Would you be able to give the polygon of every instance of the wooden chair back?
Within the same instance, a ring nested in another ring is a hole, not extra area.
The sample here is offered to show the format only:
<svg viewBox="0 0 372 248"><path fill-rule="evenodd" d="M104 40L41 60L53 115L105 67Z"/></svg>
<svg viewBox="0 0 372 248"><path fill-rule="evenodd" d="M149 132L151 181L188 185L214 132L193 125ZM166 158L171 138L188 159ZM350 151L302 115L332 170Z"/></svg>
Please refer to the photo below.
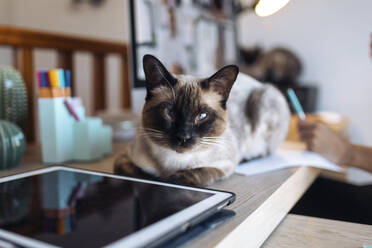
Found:
<svg viewBox="0 0 372 248"><path fill-rule="evenodd" d="M0 46L9 46L12 50L13 66L20 71L26 84L28 99L28 112L29 114L27 126L25 131L28 142L35 142L35 114L34 112L36 99L33 98L35 89L34 82L35 75L34 60L34 49L50 49L57 52L57 66L71 71L71 76L72 80L71 84L73 95L75 86L73 81L74 69L74 61L73 56L75 52L87 52L93 54L93 82L92 80L94 111L103 110L106 108L106 88L105 77L106 72L104 60L106 56L111 54L118 55L121 61L121 100L122 98L121 106L125 109L129 109L131 101L130 97L129 68L128 44L118 42L113 42L94 39L81 38L75 36L52 33L0 25Z"/></svg>

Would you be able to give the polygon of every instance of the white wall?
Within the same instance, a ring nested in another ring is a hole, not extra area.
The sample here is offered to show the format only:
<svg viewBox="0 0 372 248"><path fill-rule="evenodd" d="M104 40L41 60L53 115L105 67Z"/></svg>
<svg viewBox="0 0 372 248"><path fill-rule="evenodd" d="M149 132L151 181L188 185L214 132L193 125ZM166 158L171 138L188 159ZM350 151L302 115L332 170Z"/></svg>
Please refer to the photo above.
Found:
<svg viewBox="0 0 372 248"><path fill-rule="evenodd" d="M12 18L12 10L11 1L9 0L0 0L0 23L7 24L9 24L11 22Z"/></svg>
<svg viewBox="0 0 372 248"><path fill-rule="evenodd" d="M369 56L369 43L372 30L372 1L358 0L351 1L343 0L339 1L327 0L292 0L285 8L271 17L259 18L252 13L243 15L240 20L240 43L247 46L258 43L267 48L279 45L288 47L298 54L304 65L305 69L302 76L301 81L319 86L320 90L318 109L335 111L350 117L352 122L352 141L372 146L372 60Z"/></svg>
<svg viewBox="0 0 372 248"><path fill-rule="evenodd" d="M68 33L80 35L89 36L107 39L126 40L128 36L127 15L127 0L106 0L103 5L99 7L95 7L85 4L75 7L71 4L73 0L11 0L13 5L13 20L12 25L46 30L56 32Z"/></svg>
<svg viewBox="0 0 372 248"><path fill-rule="evenodd" d="M1 24L5 24L7 25L11 23L12 17L12 11L11 0L0 0L0 22ZM5 47L0 47L0 66L3 65L8 65L11 63L10 58L11 55L9 50L4 48Z"/></svg>

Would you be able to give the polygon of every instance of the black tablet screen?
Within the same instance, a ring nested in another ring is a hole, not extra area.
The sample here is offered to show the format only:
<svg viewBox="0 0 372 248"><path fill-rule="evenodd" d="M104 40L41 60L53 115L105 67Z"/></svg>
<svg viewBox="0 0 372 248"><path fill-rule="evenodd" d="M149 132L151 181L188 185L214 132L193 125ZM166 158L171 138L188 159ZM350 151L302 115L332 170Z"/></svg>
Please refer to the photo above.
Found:
<svg viewBox="0 0 372 248"><path fill-rule="evenodd" d="M59 170L23 178L7 182L0 183L0 228L15 233L62 247L101 247L113 242L157 221L162 219L211 196L211 193L207 193L138 182L64 170Z"/></svg>

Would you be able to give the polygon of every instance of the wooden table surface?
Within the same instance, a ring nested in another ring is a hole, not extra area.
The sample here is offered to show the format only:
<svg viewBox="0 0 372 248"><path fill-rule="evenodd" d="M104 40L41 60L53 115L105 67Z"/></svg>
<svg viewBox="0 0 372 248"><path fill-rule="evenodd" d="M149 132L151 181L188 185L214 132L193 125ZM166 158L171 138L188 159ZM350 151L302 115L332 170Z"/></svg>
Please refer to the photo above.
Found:
<svg viewBox="0 0 372 248"><path fill-rule="evenodd" d="M365 245L372 245L372 226L340 221L319 218L288 214L283 221L266 241L263 246L265 248L285 248L290 247L313 248L328 248L332 247L343 248L351 248L349 247L361 248Z"/></svg>
<svg viewBox="0 0 372 248"><path fill-rule="evenodd" d="M211 232L204 234L188 243L186 247L257 247L263 244L266 247L360 247L364 244L372 244L372 226L295 215L287 214L292 207L320 173L318 169L305 167L293 168L252 176L244 176L236 174L224 181L215 184L211 188L235 192L238 199L228 208L236 211L236 216ZM28 147L19 167L6 171L0 171L0 177L13 174L45 167L41 162L40 146L35 145ZM70 166L78 168L113 173L113 163L117 154L119 154L126 144L120 143L114 145L113 155L91 163L66 163ZM285 143L284 148L302 148L295 144Z"/></svg>
<svg viewBox="0 0 372 248"><path fill-rule="evenodd" d="M214 184L211 188L234 192L237 196L236 200L232 205L228 207L236 212L236 216L232 218L211 232L205 234L190 242L186 247L212 247L216 246L221 247L257 247L263 244L272 232L282 220L288 212L316 178L319 172L317 169L304 167L288 169L252 176L244 176L236 174L224 181ZM0 176L4 176L45 167L41 162L40 146L29 146L23 159L19 167L15 169L0 172ZM113 163L116 157L126 144L115 144L113 155L96 162L90 163L66 163L73 167L111 173L113 172Z"/></svg>

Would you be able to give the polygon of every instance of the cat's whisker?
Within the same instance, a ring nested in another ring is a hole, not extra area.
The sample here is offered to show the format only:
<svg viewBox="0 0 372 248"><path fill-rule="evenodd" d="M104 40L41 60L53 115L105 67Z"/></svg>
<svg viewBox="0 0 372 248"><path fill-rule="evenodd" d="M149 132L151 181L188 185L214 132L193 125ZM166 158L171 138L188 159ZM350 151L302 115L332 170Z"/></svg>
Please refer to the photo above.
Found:
<svg viewBox="0 0 372 248"><path fill-rule="evenodd" d="M142 136L151 138L160 139L164 139L164 137L160 136L148 135L144 135Z"/></svg>
<svg viewBox="0 0 372 248"><path fill-rule="evenodd" d="M152 133L157 134L161 134L159 133L150 131L140 130L136 133L142 134L146 134L150 133L151 134Z"/></svg>
<svg viewBox="0 0 372 248"><path fill-rule="evenodd" d="M151 134L156 135L162 135L164 134L153 132L145 131L143 132L137 132L140 134L153 135Z"/></svg>
<svg viewBox="0 0 372 248"><path fill-rule="evenodd" d="M221 142L209 142L209 143L221 145L227 145L225 143Z"/></svg>
<svg viewBox="0 0 372 248"><path fill-rule="evenodd" d="M233 146L220 142L207 142L204 144L210 144L208 145L214 146L220 148L224 150L228 150Z"/></svg>
<svg viewBox="0 0 372 248"><path fill-rule="evenodd" d="M200 143L206 145L209 147L213 146L223 149L223 150L227 150L232 149L232 147L225 144L211 142L207 142L203 141ZM225 155L230 158L229 159L233 160L233 156L232 153L228 153L226 154Z"/></svg>
<svg viewBox="0 0 372 248"><path fill-rule="evenodd" d="M233 145L233 143L231 141L217 137L216 138L204 137L200 139L203 141L211 142L216 143L218 143L224 145Z"/></svg>
<svg viewBox="0 0 372 248"><path fill-rule="evenodd" d="M204 141L214 143L225 144L229 144L227 142L220 140L202 140Z"/></svg>
<svg viewBox="0 0 372 248"><path fill-rule="evenodd" d="M139 131L147 131L151 132L162 133L163 135L164 132L159 130L150 128L145 128L141 127L140 126Z"/></svg>
<svg viewBox="0 0 372 248"><path fill-rule="evenodd" d="M202 137L202 139L209 140L226 140L220 137Z"/></svg>
<svg viewBox="0 0 372 248"><path fill-rule="evenodd" d="M139 129L144 130L152 130L159 131L159 132L161 131L153 128L145 127L139 127Z"/></svg>
<svg viewBox="0 0 372 248"><path fill-rule="evenodd" d="M206 136L201 138L204 138L202 139L215 140L227 140L222 137L217 137L219 136L213 137Z"/></svg>
<svg viewBox="0 0 372 248"><path fill-rule="evenodd" d="M206 141L202 141L199 143L209 146L214 146L224 149L225 147L223 144L211 142Z"/></svg>
<svg viewBox="0 0 372 248"><path fill-rule="evenodd" d="M149 131L139 131L137 134L138 137L150 137L155 138L159 140L161 139L165 140L165 135L162 133L155 132Z"/></svg>
<svg viewBox="0 0 372 248"><path fill-rule="evenodd" d="M165 138L163 136L155 135L148 134L144 134L143 136L155 138L160 139Z"/></svg>
<svg viewBox="0 0 372 248"><path fill-rule="evenodd" d="M156 129L148 128L141 128L143 129L141 130L155 132L162 133L164 132Z"/></svg>
<svg viewBox="0 0 372 248"><path fill-rule="evenodd" d="M165 133L159 130L148 128L141 128L139 129L138 130L138 131L143 132L148 132L159 133L163 133L161 134Z"/></svg>

